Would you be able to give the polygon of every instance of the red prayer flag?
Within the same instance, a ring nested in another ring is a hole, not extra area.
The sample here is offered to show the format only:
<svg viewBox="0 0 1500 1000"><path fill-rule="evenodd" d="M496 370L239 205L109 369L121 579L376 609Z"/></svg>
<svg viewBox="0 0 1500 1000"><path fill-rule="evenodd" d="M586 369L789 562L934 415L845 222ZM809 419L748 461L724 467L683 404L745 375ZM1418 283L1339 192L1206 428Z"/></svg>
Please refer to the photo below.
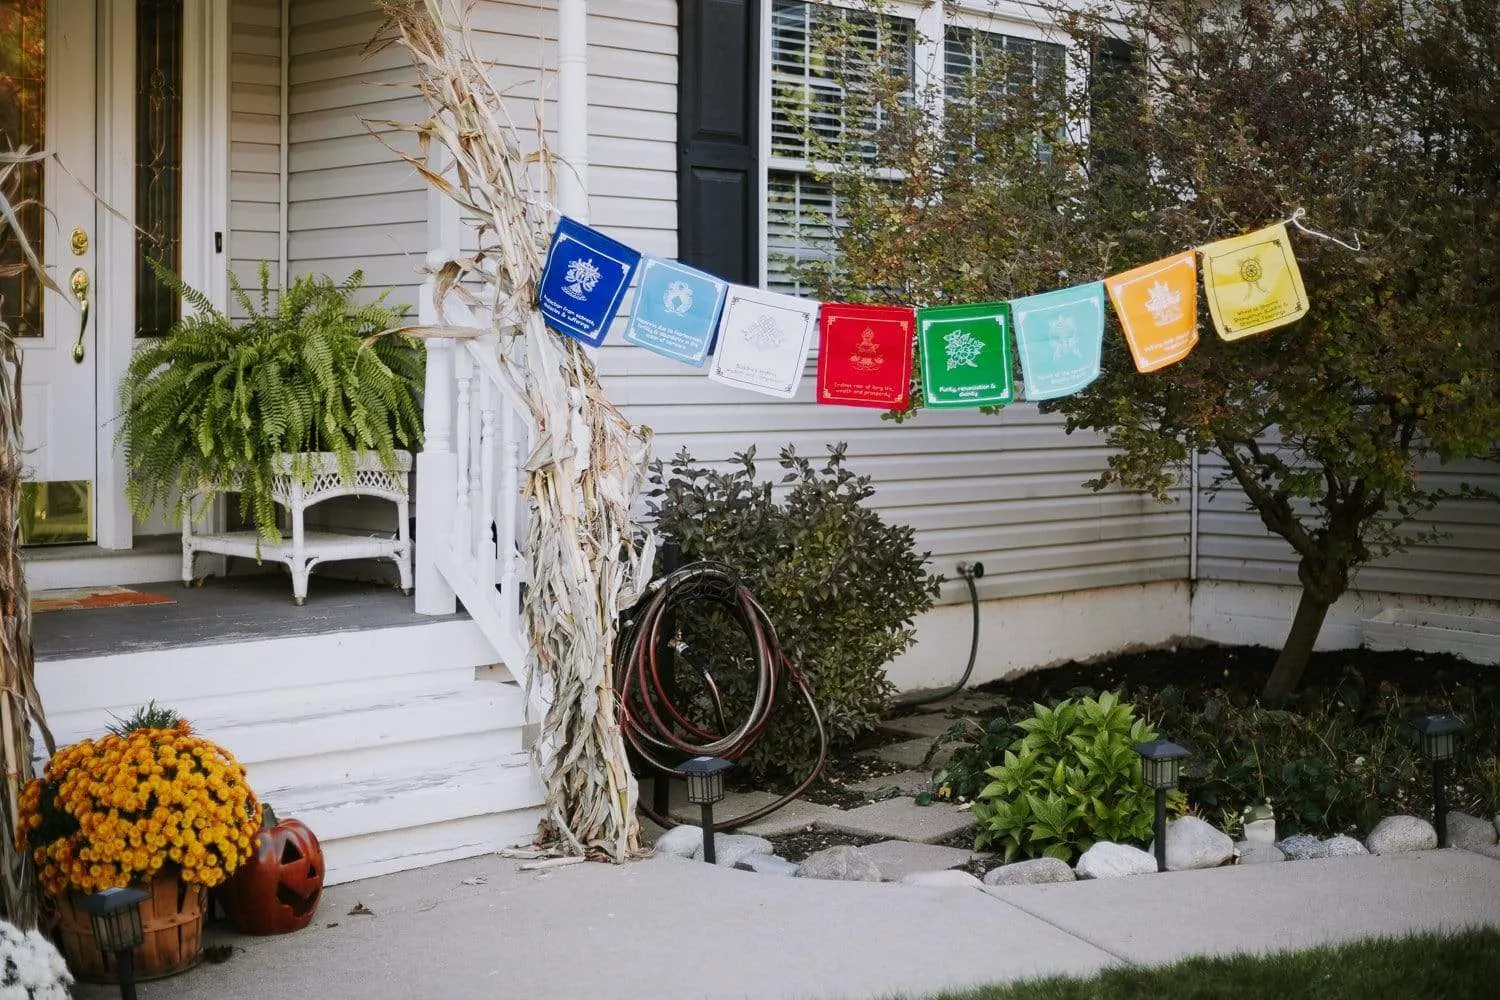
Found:
<svg viewBox="0 0 1500 1000"><path fill-rule="evenodd" d="M902 410L909 406L915 316L912 307L894 306L874 306L824 303L820 319L820 349L817 373L817 399L819 403Z"/></svg>

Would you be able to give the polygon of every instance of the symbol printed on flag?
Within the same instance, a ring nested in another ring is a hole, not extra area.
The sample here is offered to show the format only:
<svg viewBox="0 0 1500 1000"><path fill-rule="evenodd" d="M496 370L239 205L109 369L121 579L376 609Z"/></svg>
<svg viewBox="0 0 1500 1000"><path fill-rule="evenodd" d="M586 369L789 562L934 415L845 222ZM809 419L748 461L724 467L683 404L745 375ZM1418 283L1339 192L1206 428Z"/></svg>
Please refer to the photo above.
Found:
<svg viewBox="0 0 1500 1000"><path fill-rule="evenodd" d="M978 368L977 360L985 347L983 342L966 331L959 329L949 333L943 338L947 351L947 368L951 370L961 365Z"/></svg>
<svg viewBox="0 0 1500 1000"><path fill-rule="evenodd" d="M854 353L850 355L849 360L852 365L865 371L872 371L884 364L885 359L880 350L879 346L874 343L875 331L867 327L862 333L860 343L854 347Z"/></svg>
<svg viewBox="0 0 1500 1000"><path fill-rule="evenodd" d="M693 293L691 287L684 282L677 281L670 283L663 296L663 308L672 315L682 317L692 308L693 300Z"/></svg>
<svg viewBox="0 0 1500 1000"><path fill-rule="evenodd" d="M1060 361L1069 356L1081 359L1083 357L1080 345L1076 319L1070 315L1059 315L1049 322L1049 330L1053 337L1053 361Z"/></svg>
<svg viewBox="0 0 1500 1000"><path fill-rule="evenodd" d="M745 334L745 339L759 350L764 351L778 349L783 343L785 338L782 332L775 322L768 315L763 315L750 325Z"/></svg>
<svg viewBox="0 0 1500 1000"><path fill-rule="evenodd" d="M1159 327L1181 321L1183 317L1182 302L1182 292L1173 292L1164 281L1156 281L1150 288L1148 296L1144 302L1144 306Z"/></svg>
<svg viewBox="0 0 1500 1000"><path fill-rule="evenodd" d="M589 294L594 290L603 274L593 260L580 258L569 262L564 278L564 292L574 299L581 301L586 300Z"/></svg>
<svg viewBox="0 0 1500 1000"><path fill-rule="evenodd" d="M1266 291L1261 282L1264 277L1264 268L1258 256L1247 256L1240 261L1238 267L1241 280L1251 287L1247 288L1246 297L1250 298L1256 291L1264 295Z"/></svg>

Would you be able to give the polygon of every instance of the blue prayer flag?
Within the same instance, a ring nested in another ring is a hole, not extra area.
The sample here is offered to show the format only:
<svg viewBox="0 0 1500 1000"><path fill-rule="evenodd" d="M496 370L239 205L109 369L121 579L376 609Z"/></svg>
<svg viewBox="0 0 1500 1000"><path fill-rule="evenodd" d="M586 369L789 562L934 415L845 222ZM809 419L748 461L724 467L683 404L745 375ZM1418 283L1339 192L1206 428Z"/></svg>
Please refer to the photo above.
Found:
<svg viewBox="0 0 1500 1000"><path fill-rule="evenodd" d="M604 341L610 324L618 310L640 259L639 253L591 228L563 216L553 237L539 289L539 308L549 325L596 348Z"/></svg>
<svg viewBox="0 0 1500 1000"><path fill-rule="evenodd" d="M709 274L682 264L647 256L643 262L631 314L623 335L628 342L689 365L703 366L712 347L721 309L728 291L728 283Z"/></svg>
<svg viewBox="0 0 1500 1000"><path fill-rule="evenodd" d="M1043 400L1066 396L1081 390L1097 378L1100 372L1104 323L1104 286L1102 282L1088 284L1013 300L1010 306L1020 358L1025 395L1028 400Z"/></svg>

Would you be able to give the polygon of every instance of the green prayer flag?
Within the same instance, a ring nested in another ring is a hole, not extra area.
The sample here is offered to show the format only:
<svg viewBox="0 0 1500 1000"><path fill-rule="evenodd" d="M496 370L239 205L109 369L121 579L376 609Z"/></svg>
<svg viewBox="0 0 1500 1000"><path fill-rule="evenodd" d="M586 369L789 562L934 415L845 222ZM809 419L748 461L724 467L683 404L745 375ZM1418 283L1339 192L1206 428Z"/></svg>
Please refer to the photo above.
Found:
<svg viewBox="0 0 1500 1000"><path fill-rule="evenodd" d="M956 409L1006 405L1014 400L1007 308L1004 302L926 307L917 310L917 320L924 406L936 409Z"/></svg>

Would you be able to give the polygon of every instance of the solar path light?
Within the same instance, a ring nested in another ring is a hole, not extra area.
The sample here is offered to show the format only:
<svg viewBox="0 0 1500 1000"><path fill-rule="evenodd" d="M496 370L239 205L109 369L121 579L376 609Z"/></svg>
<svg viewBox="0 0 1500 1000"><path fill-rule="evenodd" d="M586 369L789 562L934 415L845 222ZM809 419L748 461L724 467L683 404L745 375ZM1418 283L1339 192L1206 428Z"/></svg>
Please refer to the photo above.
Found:
<svg viewBox="0 0 1500 1000"><path fill-rule="evenodd" d="M1448 847L1447 812L1445 781L1446 762L1454 756L1457 735L1465 729L1463 722L1455 717L1443 714L1431 714L1412 719L1410 724L1420 735L1422 755L1431 763L1434 801L1434 825L1437 835L1439 847Z"/></svg>
<svg viewBox="0 0 1500 1000"><path fill-rule="evenodd" d="M1180 764L1189 754L1186 748L1165 739L1158 739L1153 741L1134 745L1134 749L1143 759L1143 780L1147 786L1155 790L1155 816L1154 820L1155 852L1159 872L1166 872L1165 809L1167 792L1177 786L1180 774Z"/></svg>
<svg viewBox="0 0 1500 1000"><path fill-rule="evenodd" d="M703 860L711 864L716 863L713 838L712 806L724 798L723 773L732 766L730 762L722 758L700 755L685 762L678 769L687 781L687 795L690 802L700 805L702 810Z"/></svg>

